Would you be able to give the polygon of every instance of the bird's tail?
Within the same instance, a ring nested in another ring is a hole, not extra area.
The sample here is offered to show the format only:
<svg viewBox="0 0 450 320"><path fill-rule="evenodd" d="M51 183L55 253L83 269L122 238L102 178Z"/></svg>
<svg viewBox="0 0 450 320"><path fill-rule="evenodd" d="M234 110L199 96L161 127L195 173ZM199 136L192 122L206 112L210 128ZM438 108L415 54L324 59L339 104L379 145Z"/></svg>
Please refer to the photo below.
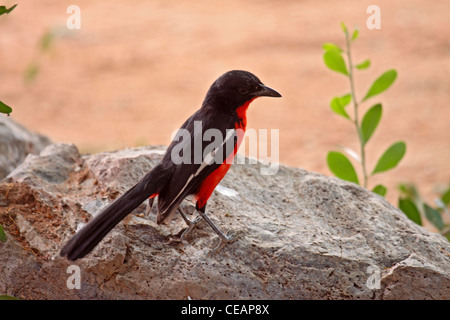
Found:
<svg viewBox="0 0 450 320"><path fill-rule="evenodd" d="M143 202L148 198L157 195L164 186L170 179L170 170L164 169L162 165L158 165L148 173L136 184L97 215L72 238L62 249L60 254L68 259L73 261L83 257L91 251L106 235L113 228L123 219Z"/></svg>

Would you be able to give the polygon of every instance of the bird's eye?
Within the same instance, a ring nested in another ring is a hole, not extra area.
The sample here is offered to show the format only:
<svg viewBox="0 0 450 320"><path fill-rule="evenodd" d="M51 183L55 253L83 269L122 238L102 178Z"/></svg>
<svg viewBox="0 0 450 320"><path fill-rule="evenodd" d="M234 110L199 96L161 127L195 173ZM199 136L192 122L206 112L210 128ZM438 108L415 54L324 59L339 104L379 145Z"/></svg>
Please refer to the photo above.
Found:
<svg viewBox="0 0 450 320"><path fill-rule="evenodd" d="M240 94L244 95L248 93L248 89L244 88L240 88L238 89L239 93L242 93Z"/></svg>

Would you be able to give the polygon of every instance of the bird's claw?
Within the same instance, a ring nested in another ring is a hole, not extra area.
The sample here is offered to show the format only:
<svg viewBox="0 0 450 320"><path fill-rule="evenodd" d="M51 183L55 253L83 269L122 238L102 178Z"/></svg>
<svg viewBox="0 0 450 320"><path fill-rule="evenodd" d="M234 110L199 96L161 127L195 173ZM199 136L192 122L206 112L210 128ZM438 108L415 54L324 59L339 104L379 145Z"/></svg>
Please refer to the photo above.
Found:
<svg viewBox="0 0 450 320"><path fill-rule="evenodd" d="M183 232L180 237L180 241L183 241L188 234L194 229L196 225L202 218L201 216L198 216L196 219L192 220L186 218L185 221L188 225L188 226Z"/></svg>
<svg viewBox="0 0 450 320"><path fill-rule="evenodd" d="M220 236L220 242L218 246L211 250L210 255L212 256L219 252L224 248L226 244L234 242L238 239L239 235L239 232L236 231L236 232L229 230L226 235Z"/></svg>

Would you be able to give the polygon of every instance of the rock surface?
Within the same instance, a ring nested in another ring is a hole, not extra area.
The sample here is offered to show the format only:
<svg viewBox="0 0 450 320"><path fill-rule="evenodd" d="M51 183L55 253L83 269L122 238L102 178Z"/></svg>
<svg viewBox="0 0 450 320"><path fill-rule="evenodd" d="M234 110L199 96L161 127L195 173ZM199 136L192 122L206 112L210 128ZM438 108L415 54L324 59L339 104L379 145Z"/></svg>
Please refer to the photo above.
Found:
<svg viewBox="0 0 450 320"><path fill-rule="evenodd" d="M31 155L0 183L0 191L6 202L0 209L0 222L8 233L8 242L0 244L0 294L8 294L24 299L338 299L450 299L450 245L447 240L416 225L382 198L350 183L282 165L276 175L263 176L259 173L264 164L233 165L221 184L222 188L214 192L207 208L209 215L224 230L241 231L238 240L224 248L219 254L211 256L210 251L219 239L203 220L183 243L173 241L171 236L184 228L184 222L178 217L168 225L157 226L153 212L148 218L143 216L144 204L122 222L85 258L73 263L60 258L59 250L81 224L90 219L92 215L132 185L161 159L164 147L146 147L92 155L80 155L75 145L58 144L47 146L39 156ZM76 281L77 270L67 269L72 265L79 266L81 289L69 289ZM185 201L186 208L191 208L190 201Z"/></svg>
<svg viewBox="0 0 450 320"><path fill-rule="evenodd" d="M47 137L37 134L30 133L28 130L17 123L9 117L0 114L0 179L5 177L26 158L29 153L38 154L45 147L52 143Z"/></svg>

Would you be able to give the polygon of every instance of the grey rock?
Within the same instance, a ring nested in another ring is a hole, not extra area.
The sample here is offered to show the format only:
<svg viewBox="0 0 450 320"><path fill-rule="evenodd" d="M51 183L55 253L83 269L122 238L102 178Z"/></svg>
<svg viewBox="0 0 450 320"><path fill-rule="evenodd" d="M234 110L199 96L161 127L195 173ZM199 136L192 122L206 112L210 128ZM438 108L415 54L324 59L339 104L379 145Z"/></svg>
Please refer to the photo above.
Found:
<svg viewBox="0 0 450 320"><path fill-rule="evenodd" d="M59 144L49 146L38 156L30 156L0 183L0 194L6 194L6 205L0 208L0 220L8 234L8 241L0 246L0 293L27 299L367 299L450 299L450 244L445 238L416 225L383 198L353 184L300 169L281 166L276 175L261 176L262 163L233 166L209 201L207 211L210 216L223 230L239 231L239 238L213 257L209 252L218 242L217 236L203 220L184 242L175 242L172 237L185 227L182 219L176 218L168 225L156 225L154 213L147 217L143 216L145 204L138 208L106 236L104 240L86 257L74 263L59 257L59 250L81 224L87 221L106 204L112 201L161 160L164 147L147 147L90 155L80 155L74 145ZM67 268L73 264L80 268L81 289L69 289Z"/></svg>
<svg viewBox="0 0 450 320"><path fill-rule="evenodd" d="M39 134L35 134L30 132L25 128L17 123L9 117L0 115L0 180L5 177L18 165L25 159L28 154L38 154L45 147L52 142L46 137Z"/></svg>

